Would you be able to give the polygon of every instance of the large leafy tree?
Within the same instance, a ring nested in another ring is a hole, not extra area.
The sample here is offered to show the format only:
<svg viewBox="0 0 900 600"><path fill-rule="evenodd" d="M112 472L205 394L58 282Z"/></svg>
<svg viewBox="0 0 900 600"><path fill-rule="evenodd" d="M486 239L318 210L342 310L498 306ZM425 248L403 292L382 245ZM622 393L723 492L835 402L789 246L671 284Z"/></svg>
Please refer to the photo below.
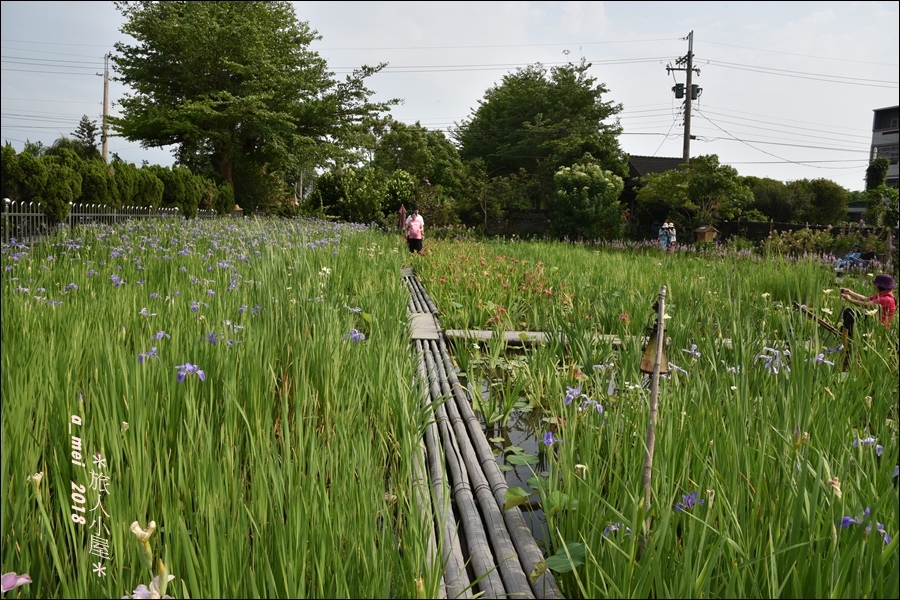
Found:
<svg viewBox="0 0 900 600"><path fill-rule="evenodd" d="M119 135L148 147L175 146L178 162L197 172L232 185L238 202L250 210L285 191L275 183L301 170L335 161L350 150L342 142L353 137L368 119L387 110L394 101L376 104L368 102L372 94L363 81L385 65L359 67L341 83L335 80L322 56L307 47L321 37L304 22L297 20L292 2L140 2L114 2L126 20L121 30L136 40L136 44L117 43L112 59L118 79L133 89L119 101L121 115L110 120Z"/></svg>
<svg viewBox="0 0 900 600"><path fill-rule="evenodd" d="M413 178L414 184L411 196L402 202L410 209L410 203L417 204L432 226L458 222L459 202L463 195L463 175L465 169L455 146L441 131L430 131L419 123L411 125L388 119L378 137L375 149L373 164L382 176L390 179L392 173L401 170ZM400 197L395 195L384 207L387 213L398 211L400 202L393 202Z"/></svg>
<svg viewBox="0 0 900 600"><path fill-rule="evenodd" d="M795 211L793 199L790 189L785 183L769 178L761 178L749 176L744 178L744 182L752 191L754 198L750 208L757 210L769 220L781 223L795 223Z"/></svg>
<svg viewBox="0 0 900 600"><path fill-rule="evenodd" d="M542 209L544 200L552 195L554 188L553 178L559 168L572 166L590 154L600 167L624 178L627 174L627 159L619 146L617 136L622 132L618 121L609 121L622 110L621 104L602 101L608 89L587 74L591 64L583 61L578 65L570 63L548 70L540 64L528 66L504 77L500 84L488 90L478 108L454 130L453 135L458 143L463 161L482 159L488 177L520 175L523 171L533 176L538 184L529 190L533 207Z"/></svg>
<svg viewBox="0 0 900 600"><path fill-rule="evenodd" d="M576 239L615 239L620 237L624 230L624 217L625 207L617 200L624 189L624 182L621 177L594 164L588 163L561 168L555 176L557 191L551 202L552 216L552 231L559 236L570 236Z"/></svg>
<svg viewBox="0 0 900 600"><path fill-rule="evenodd" d="M849 191L828 179L819 179L811 180L803 179L789 182L787 185L794 198L794 204L797 208L796 219L801 222L823 225L832 224L838 224L846 220L849 200Z"/></svg>
<svg viewBox="0 0 900 600"><path fill-rule="evenodd" d="M636 200L640 206L661 205L665 207L669 220L678 220L691 226L713 224L721 220L732 220L736 219L757 220L761 215L749 207L753 200L753 194L750 188L744 184L734 167L720 164L716 155L706 155L693 158L678 169L659 173L651 173L641 178L642 187L637 193ZM676 219L674 215L679 215L681 219Z"/></svg>

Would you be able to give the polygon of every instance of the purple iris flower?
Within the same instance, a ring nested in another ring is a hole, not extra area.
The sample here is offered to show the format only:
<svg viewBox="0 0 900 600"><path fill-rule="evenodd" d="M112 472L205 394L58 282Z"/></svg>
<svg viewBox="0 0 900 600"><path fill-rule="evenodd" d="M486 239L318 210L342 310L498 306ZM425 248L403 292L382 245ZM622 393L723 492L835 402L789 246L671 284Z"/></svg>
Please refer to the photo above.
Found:
<svg viewBox="0 0 900 600"><path fill-rule="evenodd" d="M689 349L684 349L680 350L693 358L701 358L701 353L697 349L697 345L693 343Z"/></svg>
<svg viewBox="0 0 900 600"><path fill-rule="evenodd" d="M153 347L147 352L138 354L138 361L140 365L147 360L151 358L155 358L158 360L160 360L157 354L157 347Z"/></svg>
<svg viewBox="0 0 900 600"><path fill-rule="evenodd" d="M555 436L552 431L546 431L543 436L543 444L548 447L552 446L555 442L563 442Z"/></svg>
<svg viewBox="0 0 900 600"><path fill-rule="evenodd" d="M857 448L861 445L876 445L877 439L870 436L865 438L859 438L855 439L852 443L852 448Z"/></svg>
<svg viewBox="0 0 900 600"><path fill-rule="evenodd" d="M581 405L580 410L584 410L589 407L593 407L598 413L598 414L602 414L604 410L601 404L590 398L586 399Z"/></svg>
<svg viewBox="0 0 900 600"><path fill-rule="evenodd" d="M151 299L156 299L160 296L159 295L157 292L154 292L149 295L150 300Z"/></svg>
<svg viewBox="0 0 900 600"><path fill-rule="evenodd" d="M160 340L164 337L169 339L172 337L164 331L159 331L154 335L155 339Z"/></svg>
<svg viewBox="0 0 900 600"><path fill-rule="evenodd" d="M891 478L895 478L900 477L900 464L896 465L895 465Z"/></svg>
<svg viewBox="0 0 900 600"><path fill-rule="evenodd" d="M182 384L189 375L197 375L201 381L205 381L206 376L204 371L198 368L197 366L190 363L186 363L175 367L177 370L178 368L177 381Z"/></svg>
<svg viewBox="0 0 900 600"><path fill-rule="evenodd" d="M608 537L612 533L624 529L627 536L631 533L631 528L627 527L620 523L608 523L602 533L602 537Z"/></svg>
<svg viewBox="0 0 900 600"><path fill-rule="evenodd" d="M853 517L847 516L843 516L840 524L841 528L846 528L851 525L860 523L859 519Z"/></svg>
<svg viewBox="0 0 900 600"><path fill-rule="evenodd" d="M815 357L814 362L815 365L826 364L830 366L834 366L834 362L825 359L825 353L820 353Z"/></svg>
<svg viewBox="0 0 900 600"><path fill-rule="evenodd" d="M682 496L684 502L677 502L675 506L675 511L680 512L692 509L697 504L702 504L706 501L703 499L698 499L698 492L694 491Z"/></svg>
<svg viewBox="0 0 900 600"><path fill-rule="evenodd" d="M31 577L27 574L23 574L19 575L14 572L9 572L4 574L0 578L0 593L4 594L20 586L32 583Z"/></svg>
<svg viewBox="0 0 900 600"><path fill-rule="evenodd" d="M117 275L113 274L110 278L113 283L116 287L123 285L125 282L122 278Z"/></svg>
<svg viewBox="0 0 900 600"><path fill-rule="evenodd" d="M217 334L213 332L211 332L207 334L207 341L214 345L217 343Z"/></svg>
<svg viewBox="0 0 900 600"><path fill-rule="evenodd" d="M355 329L351 329L348 333L343 336L343 341L345 341L349 338L352 342L357 343L365 340L366 336L362 333Z"/></svg>
<svg viewBox="0 0 900 600"><path fill-rule="evenodd" d="M152 581L149 587L143 584L138 585L135 589L132 596L122 596L123 600L129 599L140 600L149 600L155 598L171 599L173 597L167 594L161 596L161 586L160 577L156 576ZM166 584L174 579L174 576L168 574Z"/></svg>
<svg viewBox="0 0 900 600"><path fill-rule="evenodd" d="M565 405L570 405L574 399L580 395L582 390L582 386L580 384L575 387L568 387L565 395L564 400Z"/></svg>

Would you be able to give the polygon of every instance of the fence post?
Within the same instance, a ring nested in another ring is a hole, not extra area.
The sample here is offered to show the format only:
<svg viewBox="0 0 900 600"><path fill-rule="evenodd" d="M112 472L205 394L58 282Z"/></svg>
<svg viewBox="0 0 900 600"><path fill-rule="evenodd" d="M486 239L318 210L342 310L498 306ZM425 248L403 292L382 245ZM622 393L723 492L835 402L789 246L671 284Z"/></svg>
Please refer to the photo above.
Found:
<svg viewBox="0 0 900 600"><path fill-rule="evenodd" d="M3 198L4 208L3 206L4 216L4 231L2 243L6 244L9 240L9 216L11 199L7 198Z"/></svg>

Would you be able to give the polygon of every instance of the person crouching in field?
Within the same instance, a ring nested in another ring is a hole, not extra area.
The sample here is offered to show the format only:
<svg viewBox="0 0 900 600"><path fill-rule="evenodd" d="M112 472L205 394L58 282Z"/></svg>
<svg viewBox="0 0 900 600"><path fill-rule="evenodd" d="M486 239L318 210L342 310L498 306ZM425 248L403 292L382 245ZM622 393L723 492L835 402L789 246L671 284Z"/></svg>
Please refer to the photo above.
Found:
<svg viewBox="0 0 900 600"><path fill-rule="evenodd" d="M841 288L841 299L853 307L845 307L841 313L842 326L847 332L848 336L852 336L855 323L861 318L859 308L870 310L878 310L880 314L880 321L883 326L890 327L896 310L896 301L893 294L895 285L893 277L888 274L879 274L873 278L872 282L877 293L868 297L847 288Z"/></svg>

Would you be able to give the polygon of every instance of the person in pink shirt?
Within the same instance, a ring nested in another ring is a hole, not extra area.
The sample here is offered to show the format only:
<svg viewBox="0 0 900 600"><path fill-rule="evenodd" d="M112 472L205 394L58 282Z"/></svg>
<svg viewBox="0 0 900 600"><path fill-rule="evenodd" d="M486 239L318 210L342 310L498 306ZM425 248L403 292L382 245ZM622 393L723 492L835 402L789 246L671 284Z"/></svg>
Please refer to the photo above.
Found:
<svg viewBox="0 0 900 600"><path fill-rule="evenodd" d="M419 253L423 250L424 230L424 221L417 207L414 207L411 212L406 221L405 226L407 241L410 252L415 253Z"/></svg>
<svg viewBox="0 0 900 600"><path fill-rule="evenodd" d="M896 311L896 302L893 292L895 285L893 277L888 274L879 274L873 278L872 282L877 293L868 297L847 288L841 288L841 299L855 307L871 310L878 309L880 316L880 321L883 326L890 327ZM852 335L854 326L860 315L857 309L850 307L845 307L841 314L843 327L847 330L848 335Z"/></svg>

